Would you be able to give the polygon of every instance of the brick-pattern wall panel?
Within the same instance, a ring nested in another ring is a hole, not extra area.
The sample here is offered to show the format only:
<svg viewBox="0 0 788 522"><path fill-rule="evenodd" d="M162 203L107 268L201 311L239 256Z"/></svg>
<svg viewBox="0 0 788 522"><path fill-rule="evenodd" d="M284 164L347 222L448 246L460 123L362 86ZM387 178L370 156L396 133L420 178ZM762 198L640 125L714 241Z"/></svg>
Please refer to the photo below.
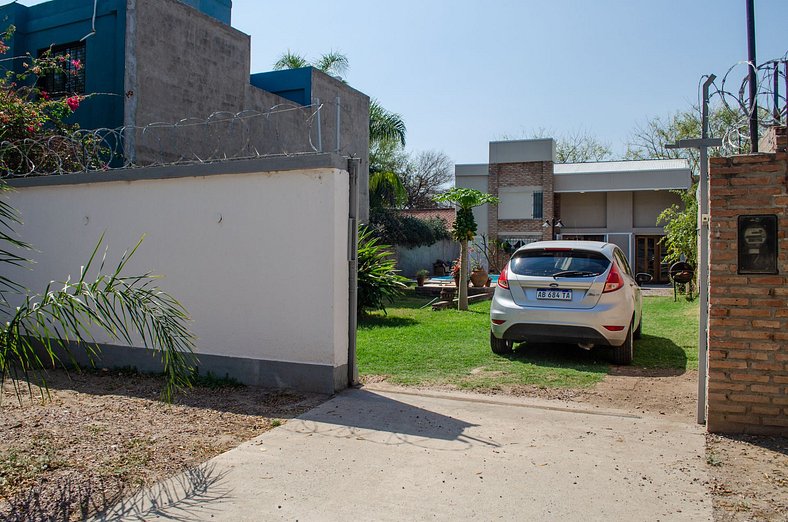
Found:
<svg viewBox="0 0 788 522"><path fill-rule="evenodd" d="M498 237L499 233L528 232L541 232L544 239L551 239L551 229L545 230L542 226L543 220L553 218L554 206L553 177L553 162L527 162L525 163L513 163L489 164L488 191L491 195L499 196L499 187L530 186L541 186L543 191L543 219L531 220L498 220L498 205L488 205L488 228L490 237Z"/></svg>
<svg viewBox="0 0 788 522"><path fill-rule="evenodd" d="M712 432L788 435L788 298L788 195L786 174L788 162L788 153L779 152L726 158L712 158L710 173L710 295L707 427ZM778 275L737 275L738 215L776 214L778 218Z"/></svg>

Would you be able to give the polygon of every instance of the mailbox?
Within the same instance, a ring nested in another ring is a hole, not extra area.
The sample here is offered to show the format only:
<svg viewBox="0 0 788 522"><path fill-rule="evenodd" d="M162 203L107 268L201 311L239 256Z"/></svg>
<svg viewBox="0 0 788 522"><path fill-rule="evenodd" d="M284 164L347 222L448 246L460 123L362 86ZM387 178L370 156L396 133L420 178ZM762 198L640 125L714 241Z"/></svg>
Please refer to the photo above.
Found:
<svg viewBox="0 0 788 522"><path fill-rule="evenodd" d="M738 274L778 274L777 263L778 250L777 231L777 215L744 215L738 217Z"/></svg>

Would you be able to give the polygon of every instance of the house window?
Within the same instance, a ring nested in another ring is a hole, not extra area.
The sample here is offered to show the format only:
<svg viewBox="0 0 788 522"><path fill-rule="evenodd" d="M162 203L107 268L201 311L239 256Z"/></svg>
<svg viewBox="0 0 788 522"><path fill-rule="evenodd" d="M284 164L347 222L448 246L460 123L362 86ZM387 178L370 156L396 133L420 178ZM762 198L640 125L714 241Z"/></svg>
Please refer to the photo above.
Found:
<svg viewBox="0 0 788 522"><path fill-rule="evenodd" d="M543 219L543 192L533 192L533 219Z"/></svg>
<svg viewBox="0 0 788 522"><path fill-rule="evenodd" d="M51 47L51 57L68 55L68 59L62 63L62 71L51 71L39 78L38 87L53 96L63 96L73 94L85 94L85 61L86 55L84 42L75 42ZM43 49L38 52L39 58L50 49ZM78 62L82 66L77 66L74 62Z"/></svg>

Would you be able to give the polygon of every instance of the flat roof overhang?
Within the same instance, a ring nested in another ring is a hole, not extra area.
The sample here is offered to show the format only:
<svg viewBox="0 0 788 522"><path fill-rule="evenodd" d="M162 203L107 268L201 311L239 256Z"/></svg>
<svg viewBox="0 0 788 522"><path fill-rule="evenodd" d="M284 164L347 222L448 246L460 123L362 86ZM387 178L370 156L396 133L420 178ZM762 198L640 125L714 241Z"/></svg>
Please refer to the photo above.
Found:
<svg viewBox="0 0 788 522"><path fill-rule="evenodd" d="M679 169L618 171L612 172L554 173L554 193L581 192L648 191L671 190L686 190L692 186L690 169Z"/></svg>

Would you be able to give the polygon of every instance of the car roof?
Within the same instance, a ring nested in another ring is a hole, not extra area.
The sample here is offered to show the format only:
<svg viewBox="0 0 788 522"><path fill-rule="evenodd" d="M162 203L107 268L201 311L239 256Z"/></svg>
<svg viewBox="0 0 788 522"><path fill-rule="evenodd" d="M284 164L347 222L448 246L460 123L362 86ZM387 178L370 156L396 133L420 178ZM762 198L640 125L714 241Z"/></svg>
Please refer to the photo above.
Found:
<svg viewBox="0 0 788 522"><path fill-rule="evenodd" d="M593 251L610 254L616 246L610 243L597 241L558 240L551 241L540 241L529 243L519 248L516 252L530 250L539 250L547 248L558 248Z"/></svg>

